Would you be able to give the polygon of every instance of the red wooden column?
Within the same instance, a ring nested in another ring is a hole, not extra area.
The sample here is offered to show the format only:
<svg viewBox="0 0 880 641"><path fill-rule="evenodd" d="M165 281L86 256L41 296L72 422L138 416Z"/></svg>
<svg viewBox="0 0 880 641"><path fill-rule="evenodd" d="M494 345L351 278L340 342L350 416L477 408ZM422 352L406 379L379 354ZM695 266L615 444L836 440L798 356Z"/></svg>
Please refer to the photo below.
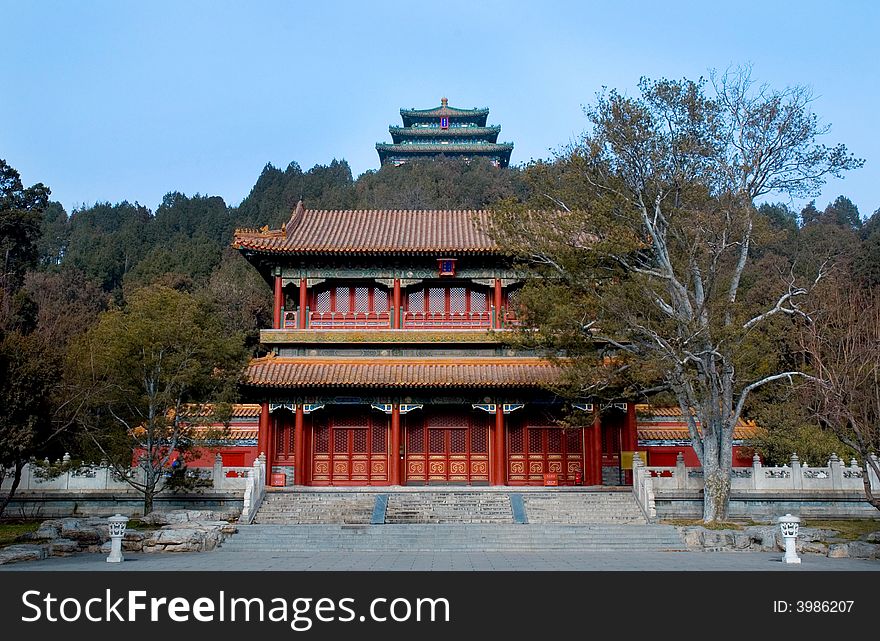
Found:
<svg viewBox="0 0 880 641"><path fill-rule="evenodd" d="M257 455L263 452L267 457L267 467L266 484L268 485L270 480L269 476L268 445L270 435L269 424L269 406L268 402L261 403L261 410L259 419L258 438Z"/></svg>
<svg viewBox="0 0 880 641"><path fill-rule="evenodd" d="M304 435L303 433L304 413L302 404L297 404L295 414L294 437L294 485L304 485L305 477L304 472L305 466Z"/></svg>
<svg viewBox="0 0 880 641"><path fill-rule="evenodd" d="M402 304L401 295L401 286L399 278L395 278L393 284L393 289L392 306L394 322L393 327L395 329L399 329L402 327L401 308Z"/></svg>
<svg viewBox="0 0 880 641"><path fill-rule="evenodd" d="M299 288L299 305L298 324L298 328L305 329L307 320L306 316L307 300L307 281L305 278L301 278Z"/></svg>
<svg viewBox="0 0 880 641"><path fill-rule="evenodd" d="M502 318L501 314L502 300L502 288L501 279L497 278L496 277L494 287L495 326L496 329L502 327Z"/></svg>
<svg viewBox="0 0 880 641"><path fill-rule="evenodd" d="M273 327L276 329L281 329L281 319L283 303L283 295L282 278L279 274L275 276L274 291Z"/></svg>
<svg viewBox="0 0 880 641"><path fill-rule="evenodd" d="M593 485L602 485L602 439L601 432L602 428L600 412L596 411L592 432L592 453Z"/></svg>
<svg viewBox="0 0 880 641"><path fill-rule="evenodd" d="M638 446L637 425L636 419L635 404L631 401L627 403L627 412L625 428L626 428L626 450L635 452ZM624 475L626 484L632 484L633 480L633 475L632 470L625 470ZM642 461L647 463L646 458Z"/></svg>
<svg viewBox="0 0 880 641"><path fill-rule="evenodd" d="M271 477L275 456L275 448L277 440L277 431L284 428L279 428L277 421L272 418L271 414L267 410L267 433L266 448L265 452L266 456L266 466L267 484L271 484Z"/></svg>
<svg viewBox="0 0 880 641"><path fill-rule="evenodd" d="M391 424L390 453L390 472L389 481L391 485L401 485L400 470L400 459L399 455L400 447L400 405L396 403L392 405Z"/></svg>
<svg viewBox="0 0 880 641"><path fill-rule="evenodd" d="M493 448L495 453L494 460L494 478L491 485L506 485L506 460L504 442L504 417L502 404L498 403L496 407L494 437Z"/></svg>

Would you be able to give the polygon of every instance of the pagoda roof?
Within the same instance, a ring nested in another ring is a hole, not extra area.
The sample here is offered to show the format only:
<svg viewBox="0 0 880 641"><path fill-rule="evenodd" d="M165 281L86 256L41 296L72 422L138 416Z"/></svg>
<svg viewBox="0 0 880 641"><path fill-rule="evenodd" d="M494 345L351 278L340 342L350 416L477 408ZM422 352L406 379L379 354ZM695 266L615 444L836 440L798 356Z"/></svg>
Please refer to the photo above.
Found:
<svg viewBox="0 0 880 641"><path fill-rule="evenodd" d="M430 358L413 359L401 358L291 358L270 356L251 361L245 373L243 385L264 388L457 388L479 389L496 388L538 388L555 381L559 375L559 368L545 360L537 358L460 358L452 359Z"/></svg>
<svg viewBox="0 0 880 641"><path fill-rule="evenodd" d="M400 112L404 126L410 126L415 122L447 116L451 119L460 119L475 120L479 126L485 126L489 112L489 108L476 108L468 109L449 107L447 99L443 98L440 105L436 107L422 110L412 109L401 109Z"/></svg>
<svg viewBox="0 0 880 641"><path fill-rule="evenodd" d="M452 142L448 144L438 143L423 143L401 144L377 143L376 147L380 154L397 152L426 153L435 155L449 152L462 153L474 153L498 155L511 154L513 147L513 143L462 143Z"/></svg>
<svg viewBox="0 0 880 641"><path fill-rule="evenodd" d="M486 232L490 224L490 212L483 210L306 210L300 202L284 229L240 229L235 232L232 246L238 249L278 255L383 255L502 254L499 248Z"/></svg>
<svg viewBox="0 0 880 641"><path fill-rule="evenodd" d="M473 127L451 127L444 129L437 127L404 127L391 125L389 131L395 144L407 138L434 138L441 137L445 138L474 137L486 139L490 142L495 143L501 130L501 126Z"/></svg>

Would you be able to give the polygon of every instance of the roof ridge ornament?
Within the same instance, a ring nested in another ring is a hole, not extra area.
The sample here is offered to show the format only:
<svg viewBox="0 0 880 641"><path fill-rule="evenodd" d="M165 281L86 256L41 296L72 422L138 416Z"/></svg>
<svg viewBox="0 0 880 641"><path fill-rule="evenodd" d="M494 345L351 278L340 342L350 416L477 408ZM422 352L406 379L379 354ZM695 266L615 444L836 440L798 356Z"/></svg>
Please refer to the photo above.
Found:
<svg viewBox="0 0 880 641"><path fill-rule="evenodd" d="M291 233L302 221L305 211L302 199L300 198L290 219L284 228L285 236Z"/></svg>

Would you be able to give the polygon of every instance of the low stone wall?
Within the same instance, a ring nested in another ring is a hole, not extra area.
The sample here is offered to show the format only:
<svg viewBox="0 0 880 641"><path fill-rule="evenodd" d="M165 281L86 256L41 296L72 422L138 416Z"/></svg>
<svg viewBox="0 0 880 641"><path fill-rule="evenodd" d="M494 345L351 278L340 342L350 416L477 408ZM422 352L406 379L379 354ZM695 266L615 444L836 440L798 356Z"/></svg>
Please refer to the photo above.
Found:
<svg viewBox="0 0 880 641"><path fill-rule="evenodd" d="M729 517L735 519L772 520L784 514L813 518L880 518L880 512L866 501L863 492L805 492L753 492L732 492L729 507ZM658 490L654 488L654 505L658 519L684 519L701 518L703 511L702 490L688 490L682 491Z"/></svg>
<svg viewBox="0 0 880 641"><path fill-rule="evenodd" d="M46 492L38 491L20 491L16 493L6 510L4 517L32 519L67 517L109 516L118 513L131 517L143 515L143 496L137 492L124 490L107 492L90 490L68 491L55 490ZM166 511L181 509L234 510L241 512L243 501L243 491L228 491L206 490L202 492L188 493L163 493L154 498L155 510Z"/></svg>

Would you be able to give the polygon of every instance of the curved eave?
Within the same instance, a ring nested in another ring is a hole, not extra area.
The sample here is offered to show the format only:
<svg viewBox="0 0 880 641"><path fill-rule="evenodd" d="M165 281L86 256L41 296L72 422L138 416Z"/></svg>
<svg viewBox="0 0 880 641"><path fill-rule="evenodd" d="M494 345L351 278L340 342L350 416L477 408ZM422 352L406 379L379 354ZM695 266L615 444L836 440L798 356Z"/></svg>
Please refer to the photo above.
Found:
<svg viewBox="0 0 880 641"><path fill-rule="evenodd" d="M501 130L501 126L485 127L451 127L447 129L433 128L421 128L397 127L391 126L389 131L395 144L399 144L402 140L426 138L448 138L452 140L464 137L482 139L497 145L497 140Z"/></svg>
<svg viewBox="0 0 880 641"><path fill-rule="evenodd" d="M243 243L233 245L233 248L245 252L251 252L266 255L286 256L290 257L301 256L428 256L444 257L451 254L462 255L508 256L497 249L485 248L439 247L363 249L353 248L287 248L265 247Z"/></svg>

